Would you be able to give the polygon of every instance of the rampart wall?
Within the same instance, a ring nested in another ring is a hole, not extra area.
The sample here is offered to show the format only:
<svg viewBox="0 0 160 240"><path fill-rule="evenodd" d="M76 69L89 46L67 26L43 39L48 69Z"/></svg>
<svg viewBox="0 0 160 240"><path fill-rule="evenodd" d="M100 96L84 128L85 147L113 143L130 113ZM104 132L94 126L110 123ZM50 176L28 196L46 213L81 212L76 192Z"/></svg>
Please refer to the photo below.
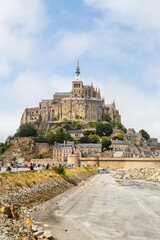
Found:
<svg viewBox="0 0 160 240"><path fill-rule="evenodd" d="M160 168L160 158L104 158L98 157L96 158L92 157L89 157L85 158L80 158L80 164L91 164L91 165L95 164L99 166L99 167L106 168L106 167L113 168L142 168L146 167L151 168Z"/></svg>

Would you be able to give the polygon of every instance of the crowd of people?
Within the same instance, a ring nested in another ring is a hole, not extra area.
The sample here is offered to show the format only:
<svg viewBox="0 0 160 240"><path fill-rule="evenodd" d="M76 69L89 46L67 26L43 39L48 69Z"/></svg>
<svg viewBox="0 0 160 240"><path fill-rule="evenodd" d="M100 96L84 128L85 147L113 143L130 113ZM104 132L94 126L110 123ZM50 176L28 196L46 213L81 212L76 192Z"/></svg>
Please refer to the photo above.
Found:
<svg viewBox="0 0 160 240"><path fill-rule="evenodd" d="M20 164L13 162L11 164L9 163L3 164L1 161L0 164L0 171L2 171L2 166L6 171L10 172L13 168L15 172L17 170L27 169L26 170L30 169L31 171L38 170L45 170L53 168L51 167L61 166L61 164L52 164L46 163L48 164L42 164L28 163L24 163Z"/></svg>

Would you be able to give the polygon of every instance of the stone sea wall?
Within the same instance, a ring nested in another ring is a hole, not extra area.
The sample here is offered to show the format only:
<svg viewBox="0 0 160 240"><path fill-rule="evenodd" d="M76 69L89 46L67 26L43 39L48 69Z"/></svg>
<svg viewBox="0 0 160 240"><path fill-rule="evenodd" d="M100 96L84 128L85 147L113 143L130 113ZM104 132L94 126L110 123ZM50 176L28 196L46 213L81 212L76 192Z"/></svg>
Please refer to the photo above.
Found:
<svg viewBox="0 0 160 240"><path fill-rule="evenodd" d="M35 223L30 219L30 215L33 210L35 210L37 205L54 197L60 194L70 188L78 185L78 183L96 174L97 172L97 168L85 169L87 168L76 169L66 169L65 174L59 175L50 171L33 172L33 173L16 173L11 174L7 173L0 174L0 235L0 239L7 240L26 239L24 240L39 239L49 239L51 240L56 239L51 233L35 225ZM37 177L41 178L41 182L31 185L25 186L27 180L21 179L25 177L25 174L30 178L33 174L34 179L38 181L36 178ZM9 183L7 185L7 179L13 179L12 182L17 183L16 185ZM45 176L42 178L42 173ZM24 182L24 186L22 183Z"/></svg>

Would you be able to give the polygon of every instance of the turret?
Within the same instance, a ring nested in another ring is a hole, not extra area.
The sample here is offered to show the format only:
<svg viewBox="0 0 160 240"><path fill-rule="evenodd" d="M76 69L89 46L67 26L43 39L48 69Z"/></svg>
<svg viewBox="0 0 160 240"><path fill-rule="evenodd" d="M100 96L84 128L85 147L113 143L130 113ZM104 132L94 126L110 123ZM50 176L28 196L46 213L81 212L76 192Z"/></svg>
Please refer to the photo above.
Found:
<svg viewBox="0 0 160 240"><path fill-rule="evenodd" d="M94 96L93 91L94 91L93 84L91 81L91 97L93 97Z"/></svg>
<svg viewBox="0 0 160 240"><path fill-rule="evenodd" d="M79 60L77 58L77 64L76 71L76 75L79 76L80 74L80 73Z"/></svg>

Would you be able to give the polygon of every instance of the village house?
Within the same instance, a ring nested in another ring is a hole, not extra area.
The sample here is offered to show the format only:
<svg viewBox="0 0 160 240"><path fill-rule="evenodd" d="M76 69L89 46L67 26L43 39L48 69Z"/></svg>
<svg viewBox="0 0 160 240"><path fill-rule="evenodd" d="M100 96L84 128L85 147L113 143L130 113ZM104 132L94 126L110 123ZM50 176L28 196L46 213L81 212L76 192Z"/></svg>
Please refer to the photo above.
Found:
<svg viewBox="0 0 160 240"><path fill-rule="evenodd" d="M74 140L78 140L83 137L84 137L84 131L80 130L70 130L69 132L71 136Z"/></svg>
<svg viewBox="0 0 160 240"><path fill-rule="evenodd" d="M57 161L58 162L67 162L68 160L68 155L71 154L72 154L74 147L74 142L72 141L64 141L64 143L55 143L53 147L53 160Z"/></svg>
<svg viewBox="0 0 160 240"><path fill-rule="evenodd" d="M85 156L83 157L87 156L92 153L92 154L101 153L102 151L102 145L100 144L94 143L90 144L92 143L86 143L81 144L77 144L77 148L76 151L80 153L80 156Z"/></svg>

